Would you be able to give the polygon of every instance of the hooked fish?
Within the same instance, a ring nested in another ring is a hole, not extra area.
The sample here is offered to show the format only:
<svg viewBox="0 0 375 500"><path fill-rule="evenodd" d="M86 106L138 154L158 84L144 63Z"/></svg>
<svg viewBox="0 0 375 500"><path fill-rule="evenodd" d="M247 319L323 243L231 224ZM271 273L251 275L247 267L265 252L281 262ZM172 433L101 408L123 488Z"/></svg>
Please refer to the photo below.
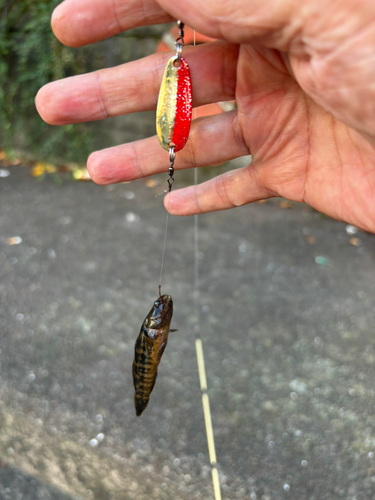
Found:
<svg viewBox="0 0 375 500"><path fill-rule="evenodd" d="M177 330L170 330L170 325L173 313L173 302L170 295L164 295L158 297L143 323L138 337L135 344L135 356L132 369L133 379L135 390L134 404L135 404L136 415L140 416L145 409L149 401L150 394L154 387L157 375L157 369L166 346L169 332Z"/></svg>

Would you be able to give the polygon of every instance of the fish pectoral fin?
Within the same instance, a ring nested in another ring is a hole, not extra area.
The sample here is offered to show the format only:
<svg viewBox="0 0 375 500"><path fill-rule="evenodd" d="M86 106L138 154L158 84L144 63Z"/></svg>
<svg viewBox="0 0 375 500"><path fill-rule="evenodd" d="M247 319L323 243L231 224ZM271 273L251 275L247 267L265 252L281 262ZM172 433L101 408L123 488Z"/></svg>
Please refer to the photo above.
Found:
<svg viewBox="0 0 375 500"><path fill-rule="evenodd" d="M169 332L176 332L180 330L177 329L169 329Z"/></svg>

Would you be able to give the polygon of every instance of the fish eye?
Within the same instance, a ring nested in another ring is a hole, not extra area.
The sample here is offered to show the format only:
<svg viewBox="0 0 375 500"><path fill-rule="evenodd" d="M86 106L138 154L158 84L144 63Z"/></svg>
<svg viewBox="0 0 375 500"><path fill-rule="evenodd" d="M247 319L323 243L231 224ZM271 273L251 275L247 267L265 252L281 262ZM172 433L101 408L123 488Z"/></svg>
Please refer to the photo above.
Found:
<svg viewBox="0 0 375 500"><path fill-rule="evenodd" d="M159 306L159 303L156 301L155 300L154 306L157 307Z"/></svg>

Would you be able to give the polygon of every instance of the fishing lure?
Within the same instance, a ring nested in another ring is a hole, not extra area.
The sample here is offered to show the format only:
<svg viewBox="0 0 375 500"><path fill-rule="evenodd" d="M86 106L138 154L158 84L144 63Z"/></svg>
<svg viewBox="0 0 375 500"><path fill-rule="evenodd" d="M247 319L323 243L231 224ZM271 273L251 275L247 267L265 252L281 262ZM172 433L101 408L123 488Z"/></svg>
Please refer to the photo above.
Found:
<svg viewBox="0 0 375 500"><path fill-rule="evenodd" d="M186 144L189 134L192 115L192 90L189 66L186 60L181 56L184 43L184 24L178 19L177 24L179 31L179 35L175 42L176 48L176 55L169 59L163 77L159 94L156 117L156 125L157 135L161 146L169 152L169 159L170 163L168 180L169 192L172 188L174 171L175 153L181 150Z"/></svg>
<svg viewBox="0 0 375 500"><path fill-rule="evenodd" d="M157 375L157 369L168 340L168 335L170 331L177 331L169 329L173 313L173 301L170 295L164 295L158 297L143 323L138 337L135 344L135 357L132 370L135 390L134 404L135 404L136 415L140 416L148 404L150 395L154 387Z"/></svg>

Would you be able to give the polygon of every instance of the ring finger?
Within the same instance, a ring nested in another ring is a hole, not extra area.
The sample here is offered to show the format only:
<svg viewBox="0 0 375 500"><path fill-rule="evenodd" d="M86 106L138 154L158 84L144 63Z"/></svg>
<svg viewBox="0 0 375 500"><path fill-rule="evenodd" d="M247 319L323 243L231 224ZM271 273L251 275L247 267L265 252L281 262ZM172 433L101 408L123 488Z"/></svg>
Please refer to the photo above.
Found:
<svg viewBox="0 0 375 500"><path fill-rule="evenodd" d="M175 168L178 169L219 165L234 158L250 154L249 150L243 140L242 132L237 120L237 111L222 114L207 118L195 120L192 125L188 141L184 149L177 154ZM96 152L91 155L88 160L88 169L93 180L99 184L107 184L128 181L166 171L168 166L168 153L160 147L157 136L149 138Z"/></svg>

